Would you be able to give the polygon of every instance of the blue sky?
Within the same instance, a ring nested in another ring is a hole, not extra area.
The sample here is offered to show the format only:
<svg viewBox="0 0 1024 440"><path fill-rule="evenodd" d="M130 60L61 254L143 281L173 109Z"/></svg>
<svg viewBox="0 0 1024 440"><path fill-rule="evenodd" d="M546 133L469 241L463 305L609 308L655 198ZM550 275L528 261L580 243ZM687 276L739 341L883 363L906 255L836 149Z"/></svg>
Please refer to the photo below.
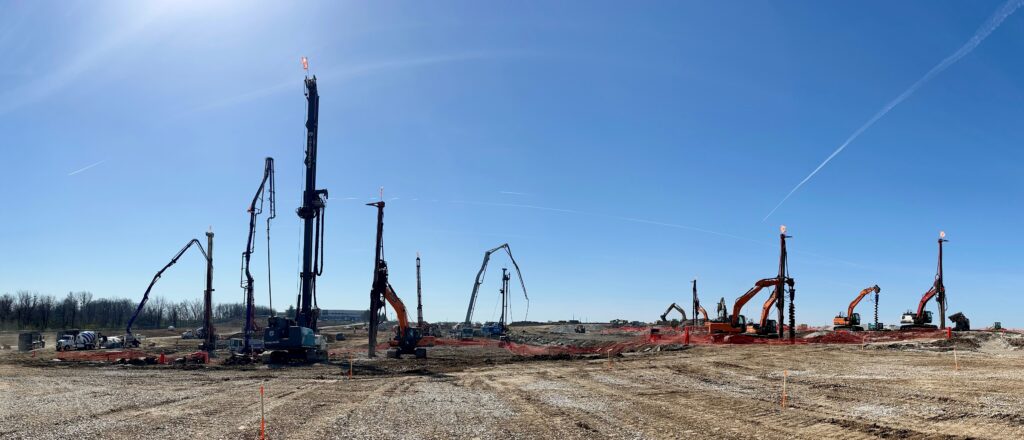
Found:
<svg viewBox="0 0 1024 440"><path fill-rule="evenodd" d="M1021 144L1024 112L1024 14L1012 15L975 49L924 85L861 135L765 221L772 208L862 124L975 34L1003 1L865 1L573 3L389 2L313 2L298 8L282 2L54 3L7 1L0 16L0 142L5 200L0 222L0 292L31 290L61 295L71 290L138 299L154 273L187 241L214 227L216 301L241 300L238 269L247 226L246 204L259 183L265 155L276 158L279 211L273 232L275 306L292 303L297 289L300 223L294 212L301 190L304 108L300 56L309 56L321 90L319 185L328 189L326 263L318 301L323 308L366 308L372 274L375 210L364 205L384 186L386 255L397 292L415 308L415 252L422 252L426 319L461 319L484 250L508 241L522 268L531 299L529 319L655 319L670 302L688 299L690 279L697 276L705 305L733 299L776 270L778 224L789 226L791 275L797 280L797 321L825 325L864 286L881 285L880 320L894 324L933 282L938 231L948 233L945 272L951 312L962 311L977 325L1024 326L1017 278L1023 273ZM203 263L195 253L168 271L153 292L171 299L198 298L203 288ZM503 258L494 258L474 316L484 321L495 317ZM258 265L257 296L265 304L265 272ZM525 303L516 295L512 313L522 320ZM764 294L744 310L754 316ZM266 258L260 242L255 260Z"/></svg>

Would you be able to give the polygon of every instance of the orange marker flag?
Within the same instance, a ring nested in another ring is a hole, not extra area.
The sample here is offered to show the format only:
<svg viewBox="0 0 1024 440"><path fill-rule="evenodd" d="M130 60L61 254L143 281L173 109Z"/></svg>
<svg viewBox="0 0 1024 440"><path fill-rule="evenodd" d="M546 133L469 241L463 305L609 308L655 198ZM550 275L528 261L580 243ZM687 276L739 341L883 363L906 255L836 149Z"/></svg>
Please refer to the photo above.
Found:
<svg viewBox="0 0 1024 440"><path fill-rule="evenodd" d="M301 58L302 65L304 70L308 72L308 58L304 56Z"/></svg>

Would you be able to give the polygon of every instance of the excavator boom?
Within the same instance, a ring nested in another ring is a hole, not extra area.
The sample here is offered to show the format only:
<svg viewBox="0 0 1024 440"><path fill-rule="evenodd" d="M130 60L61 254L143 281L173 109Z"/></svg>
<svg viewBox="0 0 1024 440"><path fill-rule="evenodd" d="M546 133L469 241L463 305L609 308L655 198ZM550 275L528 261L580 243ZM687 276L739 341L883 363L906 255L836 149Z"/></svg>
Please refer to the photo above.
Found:
<svg viewBox="0 0 1024 440"><path fill-rule="evenodd" d="M877 285L876 285L863 289L853 301L849 304L846 317L852 317L856 307L862 300L865 296L872 292L876 293L880 293L880 287Z"/></svg>
<svg viewBox="0 0 1024 440"><path fill-rule="evenodd" d="M395 311L399 325L400 334L405 334L409 327L408 316L406 307L399 297L398 297L390 283L387 283L387 287L385 290L384 298L391 306Z"/></svg>
<svg viewBox="0 0 1024 440"><path fill-rule="evenodd" d="M687 318L685 311L675 303L672 303L661 316L661 321L667 322L667 316L673 309L678 311L682 317L682 322L686 322Z"/></svg>
<svg viewBox="0 0 1024 440"><path fill-rule="evenodd" d="M757 281L753 287L740 297L734 302L733 312L730 318L730 321L733 327L740 327L739 317L744 305L760 292L763 288L775 286L779 284L778 278L767 278ZM793 283L792 279L787 278L786 281L792 287Z"/></svg>

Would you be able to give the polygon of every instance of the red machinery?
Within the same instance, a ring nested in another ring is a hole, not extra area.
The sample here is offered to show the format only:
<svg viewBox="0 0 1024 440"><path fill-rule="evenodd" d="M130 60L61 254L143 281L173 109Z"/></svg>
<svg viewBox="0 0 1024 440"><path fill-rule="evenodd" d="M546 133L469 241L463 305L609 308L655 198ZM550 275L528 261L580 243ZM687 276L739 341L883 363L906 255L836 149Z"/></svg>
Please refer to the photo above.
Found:
<svg viewBox="0 0 1024 440"><path fill-rule="evenodd" d="M871 292L875 292L875 302L877 311L877 301L880 290L879 286L876 285L863 289L849 305L845 315L841 313L836 316L833 321L833 330L844 330L861 331L865 330L861 324L860 314L853 311L860 301ZM877 312L876 315L876 321L872 327L877 327Z"/></svg>
<svg viewBox="0 0 1024 440"><path fill-rule="evenodd" d="M794 330L795 310L792 302L795 295L795 281L788 276L788 258L785 239L792 237L785 235L786 229L784 225L780 229L780 255L778 276L757 281L753 287L735 301L731 315L723 322L719 321L707 322L708 333L742 333L748 330L746 318L740 314L744 305L766 287L774 287L773 292L770 298L765 303L762 310L761 319L756 326L752 326L748 329L753 333L766 336L773 332L782 339L785 326L773 324L767 319L769 311L773 305L778 309L779 321L782 321L785 299L786 285L790 294L789 333L790 339L795 338Z"/></svg>
<svg viewBox="0 0 1024 440"><path fill-rule="evenodd" d="M922 297L917 308L916 312L908 311L901 316L901 330L922 329L935 329L936 327L932 322L932 312L925 310L926 305L932 298L936 298L940 313L939 328L945 330L945 315L946 303L945 290L943 282L943 243L947 242L944 231L940 231L938 242L939 251L938 256L937 272L932 286Z"/></svg>

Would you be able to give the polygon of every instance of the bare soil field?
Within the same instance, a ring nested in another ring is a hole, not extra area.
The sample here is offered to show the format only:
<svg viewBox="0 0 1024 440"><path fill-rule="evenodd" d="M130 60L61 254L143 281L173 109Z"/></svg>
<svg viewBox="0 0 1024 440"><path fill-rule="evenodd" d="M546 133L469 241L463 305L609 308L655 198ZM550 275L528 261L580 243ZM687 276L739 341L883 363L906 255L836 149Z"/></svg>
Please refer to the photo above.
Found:
<svg viewBox="0 0 1024 440"><path fill-rule="evenodd" d="M844 439L898 438L903 439L1024 438L1024 353L1018 340L991 333L942 340L860 345L705 345L672 352L629 353L614 357L522 357L493 346L433 347L427 360L356 357L351 380L346 359L310 366L140 366L53 361L52 349L40 350L35 356L7 351L0 355L0 439L259 438L261 384L265 390L264 405L268 438L422 439L463 438L512 439L647 438ZM344 350L365 347L365 339L352 338L331 348ZM781 405L785 380L786 406Z"/></svg>

